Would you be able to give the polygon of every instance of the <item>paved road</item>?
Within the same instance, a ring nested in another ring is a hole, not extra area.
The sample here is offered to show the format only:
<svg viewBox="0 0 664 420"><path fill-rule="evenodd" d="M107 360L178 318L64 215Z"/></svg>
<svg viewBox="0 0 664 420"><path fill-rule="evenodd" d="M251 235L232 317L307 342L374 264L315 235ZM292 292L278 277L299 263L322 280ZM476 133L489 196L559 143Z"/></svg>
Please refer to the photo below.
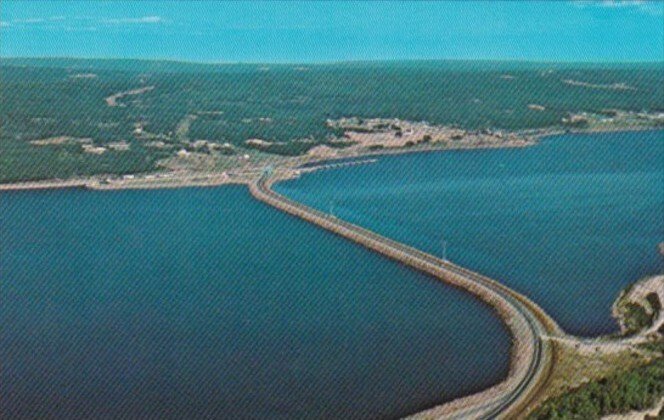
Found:
<svg viewBox="0 0 664 420"><path fill-rule="evenodd" d="M489 291L493 296L501 299L512 308L514 313L520 318L520 322L512 322L511 326L519 324L526 327L531 341L527 358L528 366L511 385L503 393L488 400L478 402L476 405L457 410L444 416L446 418L471 418L484 419L515 416L515 408L524 404L541 383L540 379L547 377L551 351L549 341L542 338L551 333L550 321L542 311L522 296L494 280L396 241L291 200L272 191L269 186L269 176L263 175L250 189L254 197L281 210L304 219L400 261L444 280L449 279L450 275L459 277L469 283ZM512 332L523 335L523 331Z"/></svg>

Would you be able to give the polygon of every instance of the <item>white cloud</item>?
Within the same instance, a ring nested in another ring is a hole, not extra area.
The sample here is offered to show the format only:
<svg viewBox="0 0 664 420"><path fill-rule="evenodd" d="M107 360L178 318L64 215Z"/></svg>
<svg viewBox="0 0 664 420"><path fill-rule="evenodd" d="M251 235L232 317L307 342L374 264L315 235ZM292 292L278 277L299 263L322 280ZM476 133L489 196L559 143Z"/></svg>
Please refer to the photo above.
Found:
<svg viewBox="0 0 664 420"><path fill-rule="evenodd" d="M21 24L37 24L46 22L46 19L42 18L28 18L24 19L16 19L12 22L14 23Z"/></svg>
<svg viewBox="0 0 664 420"><path fill-rule="evenodd" d="M169 23L169 21L160 16L153 15L137 17L108 18L88 16L79 16L69 17L57 15L48 17L34 17L15 19L11 21L0 21L0 27L5 28L12 26L21 29L26 29L37 28L43 30L63 30L68 32L77 31L95 31L116 26L136 24L150 25L157 24Z"/></svg>
<svg viewBox="0 0 664 420"><path fill-rule="evenodd" d="M602 6L612 8L620 8L639 7L645 3L644 1L640 0L603 0L601 3Z"/></svg>
<svg viewBox="0 0 664 420"><path fill-rule="evenodd" d="M13 19L12 23L24 25L41 24L51 22L58 22L63 21L67 18L64 16L52 16L47 18L41 17L36 17L17 19Z"/></svg>
<svg viewBox="0 0 664 420"><path fill-rule="evenodd" d="M98 28L94 26L84 26L80 27L72 26L66 26L62 29L67 32L95 32L99 29Z"/></svg>
<svg viewBox="0 0 664 420"><path fill-rule="evenodd" d="M154 24L163 23L166 21L162 17L158 16L144 16L137 18L125 18L103 19L102 21L103 23L112 24Z"/></svg>
<svg viewBox="0 0 664 420"><path fill-rule="evenodd" d="M574 1L573 4L578 7L583 8L601 8L618 9L631 10L656 16L660 16L664 14L664 2L656 0L601 0L597 1L587 0L583 0L579 1Z"/></svg>

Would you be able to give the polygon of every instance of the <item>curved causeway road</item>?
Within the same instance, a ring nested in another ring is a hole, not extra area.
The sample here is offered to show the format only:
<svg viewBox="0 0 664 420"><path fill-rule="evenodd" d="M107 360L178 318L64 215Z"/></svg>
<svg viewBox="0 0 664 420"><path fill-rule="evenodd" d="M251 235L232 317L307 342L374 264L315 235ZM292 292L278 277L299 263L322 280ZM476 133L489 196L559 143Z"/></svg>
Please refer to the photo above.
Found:
<svg viewBox="0 0 664 420"><path fill-rule="evenodd" d="M255 198L285 212L303 219L443 281L472 293L496 310L510 330L513 341L511 366L508 376L504 381L484 391L414 414L412 418L488 419L493 418L517 418L546 382L553 362L553 344L543 337L560 335L561 331L555 322L532 301L494 280L396 241L291 200L274 192L270 187L274 181L266 174L250 186L250 191Z"/></svg>

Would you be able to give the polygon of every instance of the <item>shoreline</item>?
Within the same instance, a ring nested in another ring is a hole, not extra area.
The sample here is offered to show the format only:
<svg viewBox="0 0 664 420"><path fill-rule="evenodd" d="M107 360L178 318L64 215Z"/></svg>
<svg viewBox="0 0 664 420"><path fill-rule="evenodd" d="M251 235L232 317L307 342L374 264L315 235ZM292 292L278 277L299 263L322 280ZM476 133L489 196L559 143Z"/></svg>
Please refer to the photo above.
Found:
<svg viewBox="0 0 664 420"><path fill-rule="evenodd" d="M153 189L198 187L207 186L211 187L236 184L248 185L260 176L261 168L255 167L244 172L240 171L187 173L181 174L173 173L147 173L142 176L138 174L129 174L130 178L124 177L111 182L105 181L108 177L104 175L96 175L88 177L63 180L54 179L29 181L0 184L0 192L11 191L57 189L81 187L93 190ZM304 172L313 172L321 168L315 165L307 168L302 168L303 165L320 163L325 164L344 159L356 159L414 153L442 152L449 151L528 147L537 144L533 143L514 145L489 145L480 147L450 148L432 146L423 148L412 148L393 150L365 151L367 153L356 153L330 158L317 158L313 157L309 159L298 157L276 168L282 175L281 180L297 177ZM164 174L168 177L158 177Z"/></svg>
<svg viewBox="0 0 664 420"><path fill-rule="evenodd" d="M100 177L81 178L69 180L45 180L0 184L0 192L49 190L73 188L81 188L106 191L117 190L138 190L167 189L197 187L213 187L225 185L247 185L251 180L240 177L224 177L217 173L206 173L202 174L188 174L181 177L157 178L152 179L138 178L126 179L108 183L103 181Z"/></svg>
<svg viewBox="0 0 664 420"><path fill-rule="evenodd" d="M212 187L224 185L248 185L259 177L262 169L259 165L246 168L219 172L153 172L117 175L102 174L68 179L50 179L0 183L0 192L30 190L37 190L71 188L84 188L96 190L147 189L202 187ZM342 151L338 156L326 157L304 155L287 158L277 166L276 170L283 173L280 180L299 177L302 172L313 172L320 169L315 164L332 164L339 160L377 157L417 153L424 153L469 150L487 150L530 147L538 145L542 138L567 134L584 134L651 131L664 131L664 127L637 127L606 127L591 129L566 130L555 127L540 129L516 131L512 132L527 136L527 139L514 142L455 147L432 145L366 150L344 154ZM314 165L303 169L304 165Z"/></svg>
<svg viewBox="0 0 664 420"><path fill-rule="evenodd" d="M64 180L50 180L26 182L10 184L0 184L0 192L42 190L72 188L84 188L92 190L157 189L166 189L196 187L215 187L225 185L247 185L251 191L253 184L261 177L262 169L253 167L242 172L206 173L186 173L176 174L164 172L130 176L110 182L105 182L102 176ZM369 151L331 158L300 157L276 167L274 177L270 185L297 177L304 173L317 171L336 161L415 153L419 153L506 148L517 148L535 146L545 137L568 134L587 134L611 132L664 131L664 128L562 131L554 130L540 132L532 136L532 141L524 144L492 144L473 147L447 148L428 145L416 147ZM510 355L510 368L505 378L489 388L469 395L460 397L427 410L414 414L412 418L426 418L460 410L466 410L468 406L475 406L504 392L509 388L513 376L523 369L523 351L530 345L523 336L512 335L514 341ZM543 341L554 348L566 346L576 346L578 351L589 353L595 352L598 347L611 351L622 350L635 342L633 338L602 335L592 338L579 337L568 334L557 326L554 319L550 318L538 307L536 302L528 302L545 315L541 320L545 325L549 319L551 329L548 334L542 336ZM458 286L495 310L497 316L510 332L514 327L510 322L509 310L500 307L497 302L463 286ZM555 369L555 360L551 359L549 368L549 377ZM540 385L546 388L548 377ZM446 283L454 285L454 280L447 279ZM302 168L307 163L315 166ZM529 299L525 294L523 297L527 303ZM530 403L524 403L524 407L530 407ZM372 163L369 158L366 163Z"/></svg>

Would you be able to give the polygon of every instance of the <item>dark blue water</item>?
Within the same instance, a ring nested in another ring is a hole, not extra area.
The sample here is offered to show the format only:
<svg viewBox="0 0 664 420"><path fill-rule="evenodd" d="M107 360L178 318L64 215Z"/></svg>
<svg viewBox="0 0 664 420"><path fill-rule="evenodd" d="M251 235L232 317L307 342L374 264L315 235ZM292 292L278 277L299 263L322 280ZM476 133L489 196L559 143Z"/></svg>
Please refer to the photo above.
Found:
<svg viewBox="0 0 664 420"><path fill-rule="evenodd" d="M0 412L9 418L250 418L278 417L319 418L393 417L410 413L496 383L507 373L510 338L492 311L469 296L252 199L244 187L228 187L212 189L105 192L76 190L0 193Z"/></svg>
<svg viewBox="0 0 664 420"><path fill-rule="evenodd" d="M610 315L611 304L625 286L645 275L662 272L664 263L657 251L657 243L664 241L664 131L551 136L534 147L521 149L483 150L385 156L378 163L308 174L299 179L279 184L275 189L291 197L323 210L333 209L337 216L438 255L442 253L442 240L447 241L447 255L449 259L498 279L531 297L547 311L569 332L582 335L595 335L616 331L618 327Z"/></svg>

